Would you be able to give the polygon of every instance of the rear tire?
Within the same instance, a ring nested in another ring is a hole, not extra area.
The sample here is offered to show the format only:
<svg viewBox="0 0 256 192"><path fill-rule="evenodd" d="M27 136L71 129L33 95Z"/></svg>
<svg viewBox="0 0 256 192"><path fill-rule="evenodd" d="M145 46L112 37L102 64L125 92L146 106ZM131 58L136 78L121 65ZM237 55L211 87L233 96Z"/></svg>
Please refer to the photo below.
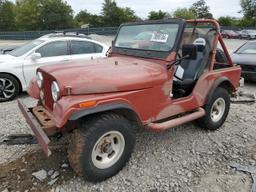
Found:
<svg viewBox="0 0 256 192"><path fill-rule="evenodd" d="M205 106L206 115L202 118L198 120L197 121L198 125L203 128L211 130L216 130L220 128L222 126L226 119L229 112L230 106L230 97L228 92L226 89L219 87L214 91L214 92L212 96L208 101Z"/></svg>
<svg viewBox="0 0 256 192"><path fill-rule="evenodd" d="M13 76L6 74L0 74L0 102L4 102L13 100L19 93L20 88L19 83Z"/></svg>
<svg viewBox="0 0 256 192"><path fill-rule="evenodd" d="M126 164L130 158L134 148L135 142L135 134L132 123L122 116L115 114L101 114L85 121L80 124L79 129L75 130L71 140L70 145L68 151L68 156L71 166L75 172L83 176L85 180L93 182L99 182L107 179L113 176L119 172Z"/></svg>

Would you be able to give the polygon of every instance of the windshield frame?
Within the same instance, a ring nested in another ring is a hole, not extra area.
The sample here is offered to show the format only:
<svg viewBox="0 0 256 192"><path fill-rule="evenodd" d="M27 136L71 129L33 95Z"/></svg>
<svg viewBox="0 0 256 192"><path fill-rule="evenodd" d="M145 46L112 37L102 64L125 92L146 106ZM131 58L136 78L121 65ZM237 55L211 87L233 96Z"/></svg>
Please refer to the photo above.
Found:
<svg viewBox="0 0 256 192"><path fill-rule="evenodd" d="M115 53L131 56L144 57L148 58L165 59L170 53L174 51L178 51L178 50L182 35L183 32L185 27L185 21L182 19L170 19L166 20L146 21L140 22L136 22L123 24L119 27L118 32L113 42L112 43L112 52ZM118 36L119 33L122 27L126 26L143 25L151 25L153 24L178 24L178 32L176 36L175 42L171 50L167 51L150 50L146 50L133 48L115 47Z"/></svg>

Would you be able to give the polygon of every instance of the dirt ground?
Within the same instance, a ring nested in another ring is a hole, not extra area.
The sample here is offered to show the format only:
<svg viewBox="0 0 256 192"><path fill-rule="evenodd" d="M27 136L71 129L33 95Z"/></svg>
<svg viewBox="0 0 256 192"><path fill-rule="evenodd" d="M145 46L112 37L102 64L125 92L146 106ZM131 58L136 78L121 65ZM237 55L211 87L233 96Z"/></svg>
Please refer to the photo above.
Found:
<svg viewBox="0 0 256 192"><path fill-rule="evenodd" d="M66 192L70 191L107 191L136 191L159 192L169 191L196 192L250 192L253 180L250 174L246 172L240 172L230 166L233 162L244 165L256 166L256 131L255 127L256 121L256 116L255 111L256 104L232 104L228 118L222 128L214 132L201 129L197 127L194 123L190 123L174 128L162 133L155 133L144 130L140 130L137 135L137 143L131 159L127 166L117 175L103 182L94 184L85 181L80 177L73 173L68 164L66 152L67 137L53 142L51 147L54 154L47 159L40 149L37 145L11 146L0 145L0 192L17 191L23 192L36 191ZM17 133L30 133L29 129L18 109L15 101L0 104L0 138L7 135ZM229 50L233 51L245 41L226 40ZM256 83L246 83L242 90L256 94ZM45 171L48 175L42 182L31 174L41 170ZM24 93L20 98L24 99L25 103L32 106L36 102Z"/></svg>

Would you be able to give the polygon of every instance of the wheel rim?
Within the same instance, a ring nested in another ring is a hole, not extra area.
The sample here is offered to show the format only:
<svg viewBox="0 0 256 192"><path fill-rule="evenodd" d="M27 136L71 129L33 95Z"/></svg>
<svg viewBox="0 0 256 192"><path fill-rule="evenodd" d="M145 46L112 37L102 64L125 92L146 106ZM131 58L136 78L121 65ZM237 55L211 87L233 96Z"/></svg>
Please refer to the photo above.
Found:
<svg viewBox="0 0 256 192"><path fill-rule="evenodd" d="M211 110L211 117L212 121L217 122L223 117L225 110L226 104L224 99L222 98L218 98L214 103Z"/></svg>
<svg viewBox="0 0 256 192"><path fill-rule="evenodd" d="M116 163L120 158L124 152L125 142L123 135L120 132L116 131L111 131L106 133L98 139L92 150L92 161L95 167L99 168L100 169L105 169L110 167Z"/></svg>
<svg viewBox="0 0 256 192"><path fill-rule="evenodd" d="M12 81L8 79L4 78L0 78L0 100L5 100L10 98L14 96L13 95L15 94L15 87Z"/></svg>

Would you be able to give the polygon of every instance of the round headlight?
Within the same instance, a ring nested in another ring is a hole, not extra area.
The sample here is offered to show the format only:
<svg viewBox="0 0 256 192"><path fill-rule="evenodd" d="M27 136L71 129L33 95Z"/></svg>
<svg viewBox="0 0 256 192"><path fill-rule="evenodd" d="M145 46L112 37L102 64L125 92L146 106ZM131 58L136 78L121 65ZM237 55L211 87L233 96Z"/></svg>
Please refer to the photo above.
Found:
<svg viewBox="0 0 256 192"><path fill-rule="evenodd" d="M41 72L37 72L37 76L36 77L37 83L40 89L41 87L42 89L43 80L43 76Z"/></svg>
<svg viewBox="0 0 256 192"><path fill-rule="evenodd" d="M52 98L54 101L55 103L59 98L60 94L60 90L58 85L56 81L55 81L53 82L52 83L51 88Z"/></svg>

